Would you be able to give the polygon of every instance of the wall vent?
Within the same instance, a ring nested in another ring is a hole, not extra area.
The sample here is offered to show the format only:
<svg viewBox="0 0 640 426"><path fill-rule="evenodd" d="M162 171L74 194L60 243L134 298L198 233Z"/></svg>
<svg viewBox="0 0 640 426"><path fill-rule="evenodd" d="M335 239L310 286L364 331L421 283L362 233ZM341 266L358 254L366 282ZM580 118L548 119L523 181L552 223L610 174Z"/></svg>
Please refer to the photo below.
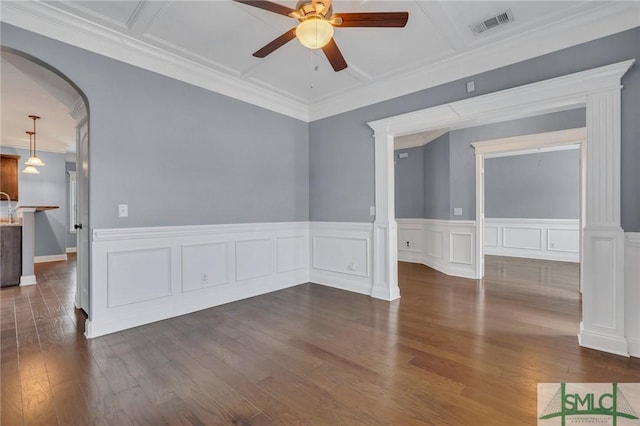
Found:
<svg viewBox="0 0 640 426"><path fill-rule="evenodd" d="M513 15L510 9L507 10L499 14L486 19L478 23L471 25L470 27L472 31L476 36L482 33L508 23L514 21Z"/></svg>

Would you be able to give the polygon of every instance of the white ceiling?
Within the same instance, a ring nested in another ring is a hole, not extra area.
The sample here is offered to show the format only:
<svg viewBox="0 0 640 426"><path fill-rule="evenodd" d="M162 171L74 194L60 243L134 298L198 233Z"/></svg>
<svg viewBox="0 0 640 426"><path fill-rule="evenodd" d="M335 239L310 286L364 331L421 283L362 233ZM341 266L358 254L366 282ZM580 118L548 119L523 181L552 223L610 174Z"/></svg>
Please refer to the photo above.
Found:
<svg viewBox="0 0 640 426"><path fill-rule="evenodd" d="M3 51L1 55L1 130L0 134L3 146L8 146L29 149L29 137L25 132L33 129L33 122L28 115L36 115L41 117L36 123L37 150L60 152L75 152L75 122L70 113L81 99L75 89L54 73L15 54Z"/></svg>
<svg viewBox="0 0 640 426"><path fill-rule="evenodd" d="M48 36L304 120L317 119L519 61L640 25L640 2L574 1L333 1L334 12L409 11L409 19L406 28L336 28L335 39L349 66L345 71L334 72L321 52L308 50L293 40L264 59L253 58L251 53L297 24L294 19L235 2L222 1L108 1L2 2L2 20ZM468 26L502 12L511 8L515 21L475 37ZM294 8L296 1L283 0L278 3Z"/></svg>

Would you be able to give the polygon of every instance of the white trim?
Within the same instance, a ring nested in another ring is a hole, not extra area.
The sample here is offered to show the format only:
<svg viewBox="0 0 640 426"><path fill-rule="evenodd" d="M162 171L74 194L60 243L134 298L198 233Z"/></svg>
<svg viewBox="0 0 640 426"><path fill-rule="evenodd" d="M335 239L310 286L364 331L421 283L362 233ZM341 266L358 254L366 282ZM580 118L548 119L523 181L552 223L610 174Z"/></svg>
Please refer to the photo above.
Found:
<svg viewBox="0 0 640 426"><path fill-rule="evenodd" d="M86 334L89 338L231 302L308 282L310 273L309 262L309 222L304 222L239 224L112 229L97 229L93 231L91 281L92 285L90 293L92 314L86 325ZM185 247L226 246L225 250L212 251L200 250L184 250ZM281 239L287 239L291 244L276 244ZM279 269L280 264L288 266Z"/></svg>
<svg viewBox="0 0 640 426"><path fill-rule="evenodd" d="M67 254L72 253L76 253L77 251L77 247L68 247L67 246L66 251Z"/></svg>
<svg viewBox="0 0 640 426"><path fill-rule="evenodd" d="M60 261L66 261L67 257L66 253L64 254L51 255L39 256L35 256L34 259L34 263L42 263Z"/></svg>
<svg viewBox="0 0 640 426"><path fill-rule="evenodd" d="M634 233L625 233L625 298L626 308L625 312L627 316L626 321L627 326L625 331L629 347L629 354L634 357L640 357L640 309L637 308L640 304L640 232Z"/></svg>
<svg viewBox="0 0 640 426"><path fill-rule="evenodd" d="M581 275L583 295L583 323L580 335L580 344L615 353L624 353L627 345L624 334L624 247L620 221L620 80L635 61L629 60L609 65L413 112L367 123L374 130L375 150L375 199L377 212L385 212L384 223L394 223L394 162L386 160L385 153L393 148L394 137L442 127L458 128L473 126L480 122L493 122L573 108L586 106L588 144L584 156L588 165L586 169L586 217L582 237L583 251L582 270L587 272ZM476 278L482 278L483 230L483 154L476 154ZM384 244L396 235L387 231L387 239L374 238L374 252L384 253L383 261L387 264L397 261L397 253ZM597 257L605 252L607 256Z"/></svg>
<svg viewBox="0 0 640 426"><path fill-rule="evenodd" d="M606 6L581 14L577 14L569 18L561 25L557 25L530 32L482 47L464 51L453 57L437 63L417 67L406 73L396 73L377 80L375 83L358 87L313 103L309 108L309 120L313 121L426 89L537 57L592 40L640 26L640 2L606 2Z"/></svg>
<svg viewBox="0 0 640 426"><path fill-rule="evenodd" d="M409 219L396 219L398 226L398 239L397 244L399 261L422 264L448 275L466 278L474 278L476 269L475 248L475 221L463 220ZM460 239L453 238L456 236L467 237Z"/></svg>
<svg viewBox="0 0 640 426"><path fill-rule="evenodd" d="M373 257L372 245L373 231L372 223L324 222L309 222L310 234L310 282L367 295L387 300L390 295L374 292L372 267Z"/></svg>
<svg viewBox="0 0 640 426"><path fill-rule="evenodd" d="M133 38L50 5L44 2L23 2L2 2L2 21L57 40L127 63L231 97L308 122L308 106L300 101L274 92L248 81L224 73L185 57L172 53L148 43Z"/></svg>
<svg viewBox="0 0 640 426"><path fill-rule="evenodd" d="M37 284L37 280L35 275L22 275L20 279L20 286L26 286L33 285Z"/></svg>
<svg viewBox="0 0 640 426"><path fill-rule="evenodd" d="M201 63L167 51L144 41L135 39L111 29L42 2L2 2L2 21L63 42L247 102L305 121L314 121L344 112L502 67L640 26L640 6L635 2L607 2L601 6L574 13L562 21L472 49L464 49L452 57L434 64L428 63L381 77L375 83L364 83L338 93L328 93L310 104L294 95L285 95L273 89L215 69L211 64Z"/></svg>
<svg viewBox="0 0 640 426"><path fill-rule="evenodd" d="M522 219L506 218L484 218L484 254L490 255L571 262L576 263L580 261L580 228L579 219L534 219L526 218ZM532 232L539 232L535 247L528 247L526 234ZM489 236L495 234L495 244L491 244ZM510 235L513 239L508 243L506 238Z"/></svg>
<svg viewBox="0 0 640 426"><path fill-rule="evenodd" d="M471 144L474 148L476 154L483 154L487 158L499 157L509 155L520 155L524 153L573 149L578 149L580 143L586 140L587 134L586 127L551 132L547 132L492 140L475 142Z"/></svg>
<svg viewBox="0 0 640 426"><path fill-rule="evenodd" d="M139 239L148 239L193 236L204 236L229 233L252 232L260 232L266 229L273 230L279 230L298 229L303 230L308 229L309 222L275 222L273 223L253 223L231 224L201 225L167 226L156 227L122 228L96 229L93 232L93 242L100 242Z"/></svg>

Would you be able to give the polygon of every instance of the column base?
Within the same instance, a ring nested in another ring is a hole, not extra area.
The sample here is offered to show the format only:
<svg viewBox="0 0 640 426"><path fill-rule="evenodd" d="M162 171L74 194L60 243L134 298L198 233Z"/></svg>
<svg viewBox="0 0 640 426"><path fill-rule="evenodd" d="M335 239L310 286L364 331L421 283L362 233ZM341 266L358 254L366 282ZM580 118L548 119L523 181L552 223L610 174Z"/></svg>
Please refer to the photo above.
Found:
<svg viewBox="0 0 640 426"><path fill-rule="evenodd" d="M627 357L629 357L628 344L627 340L623 338L608 336L584 330L582 322L580 325L580 332L578 335L579 346L615 354Z"/></svg>
<svg viewBox="0 0 640 426"><path fill-rule="evenodd" d="M371 291L371 297L388 301L392 301L400 298L400 291L398 285L390 287L374 287Z"/></svg>
<svg viewBox="0 0 640 426"><path fill-rule="evenodd" d="M37 284L36 276L34 275L22 275L20 278L20 286L25 286Z"/></svg>

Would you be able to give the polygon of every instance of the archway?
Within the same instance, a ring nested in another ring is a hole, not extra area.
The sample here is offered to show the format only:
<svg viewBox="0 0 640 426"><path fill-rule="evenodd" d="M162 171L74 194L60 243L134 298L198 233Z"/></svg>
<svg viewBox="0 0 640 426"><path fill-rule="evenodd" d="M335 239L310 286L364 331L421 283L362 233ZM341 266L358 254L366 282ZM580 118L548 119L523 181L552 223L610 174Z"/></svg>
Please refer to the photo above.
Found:
<svg viewBox="0 0 640 426"><path fill-rule="evenodd" d="M69 224L72 233L76 225L77 276L76 280L77 286L75 301L75 306L84 310L91 319L91 308L89 304L90 281L89 208L89 165L88 156L89 124L89 105L86 95L68 78L58 70L32 56L20 51L2 46L1 51L3 61L7 61L36 85L59 101L71 118L72 130L75 140L75 151L74 160L76 164L78 189L77 196L77 211L75 215L66 214L69 218L76 217L75 223L69 223L66 230L69 231ZM31 280L27 280L21 285L37 283L34 275ZM46 111L41 111L43 105L39 105L39 113L46 115Z"/></svg>

